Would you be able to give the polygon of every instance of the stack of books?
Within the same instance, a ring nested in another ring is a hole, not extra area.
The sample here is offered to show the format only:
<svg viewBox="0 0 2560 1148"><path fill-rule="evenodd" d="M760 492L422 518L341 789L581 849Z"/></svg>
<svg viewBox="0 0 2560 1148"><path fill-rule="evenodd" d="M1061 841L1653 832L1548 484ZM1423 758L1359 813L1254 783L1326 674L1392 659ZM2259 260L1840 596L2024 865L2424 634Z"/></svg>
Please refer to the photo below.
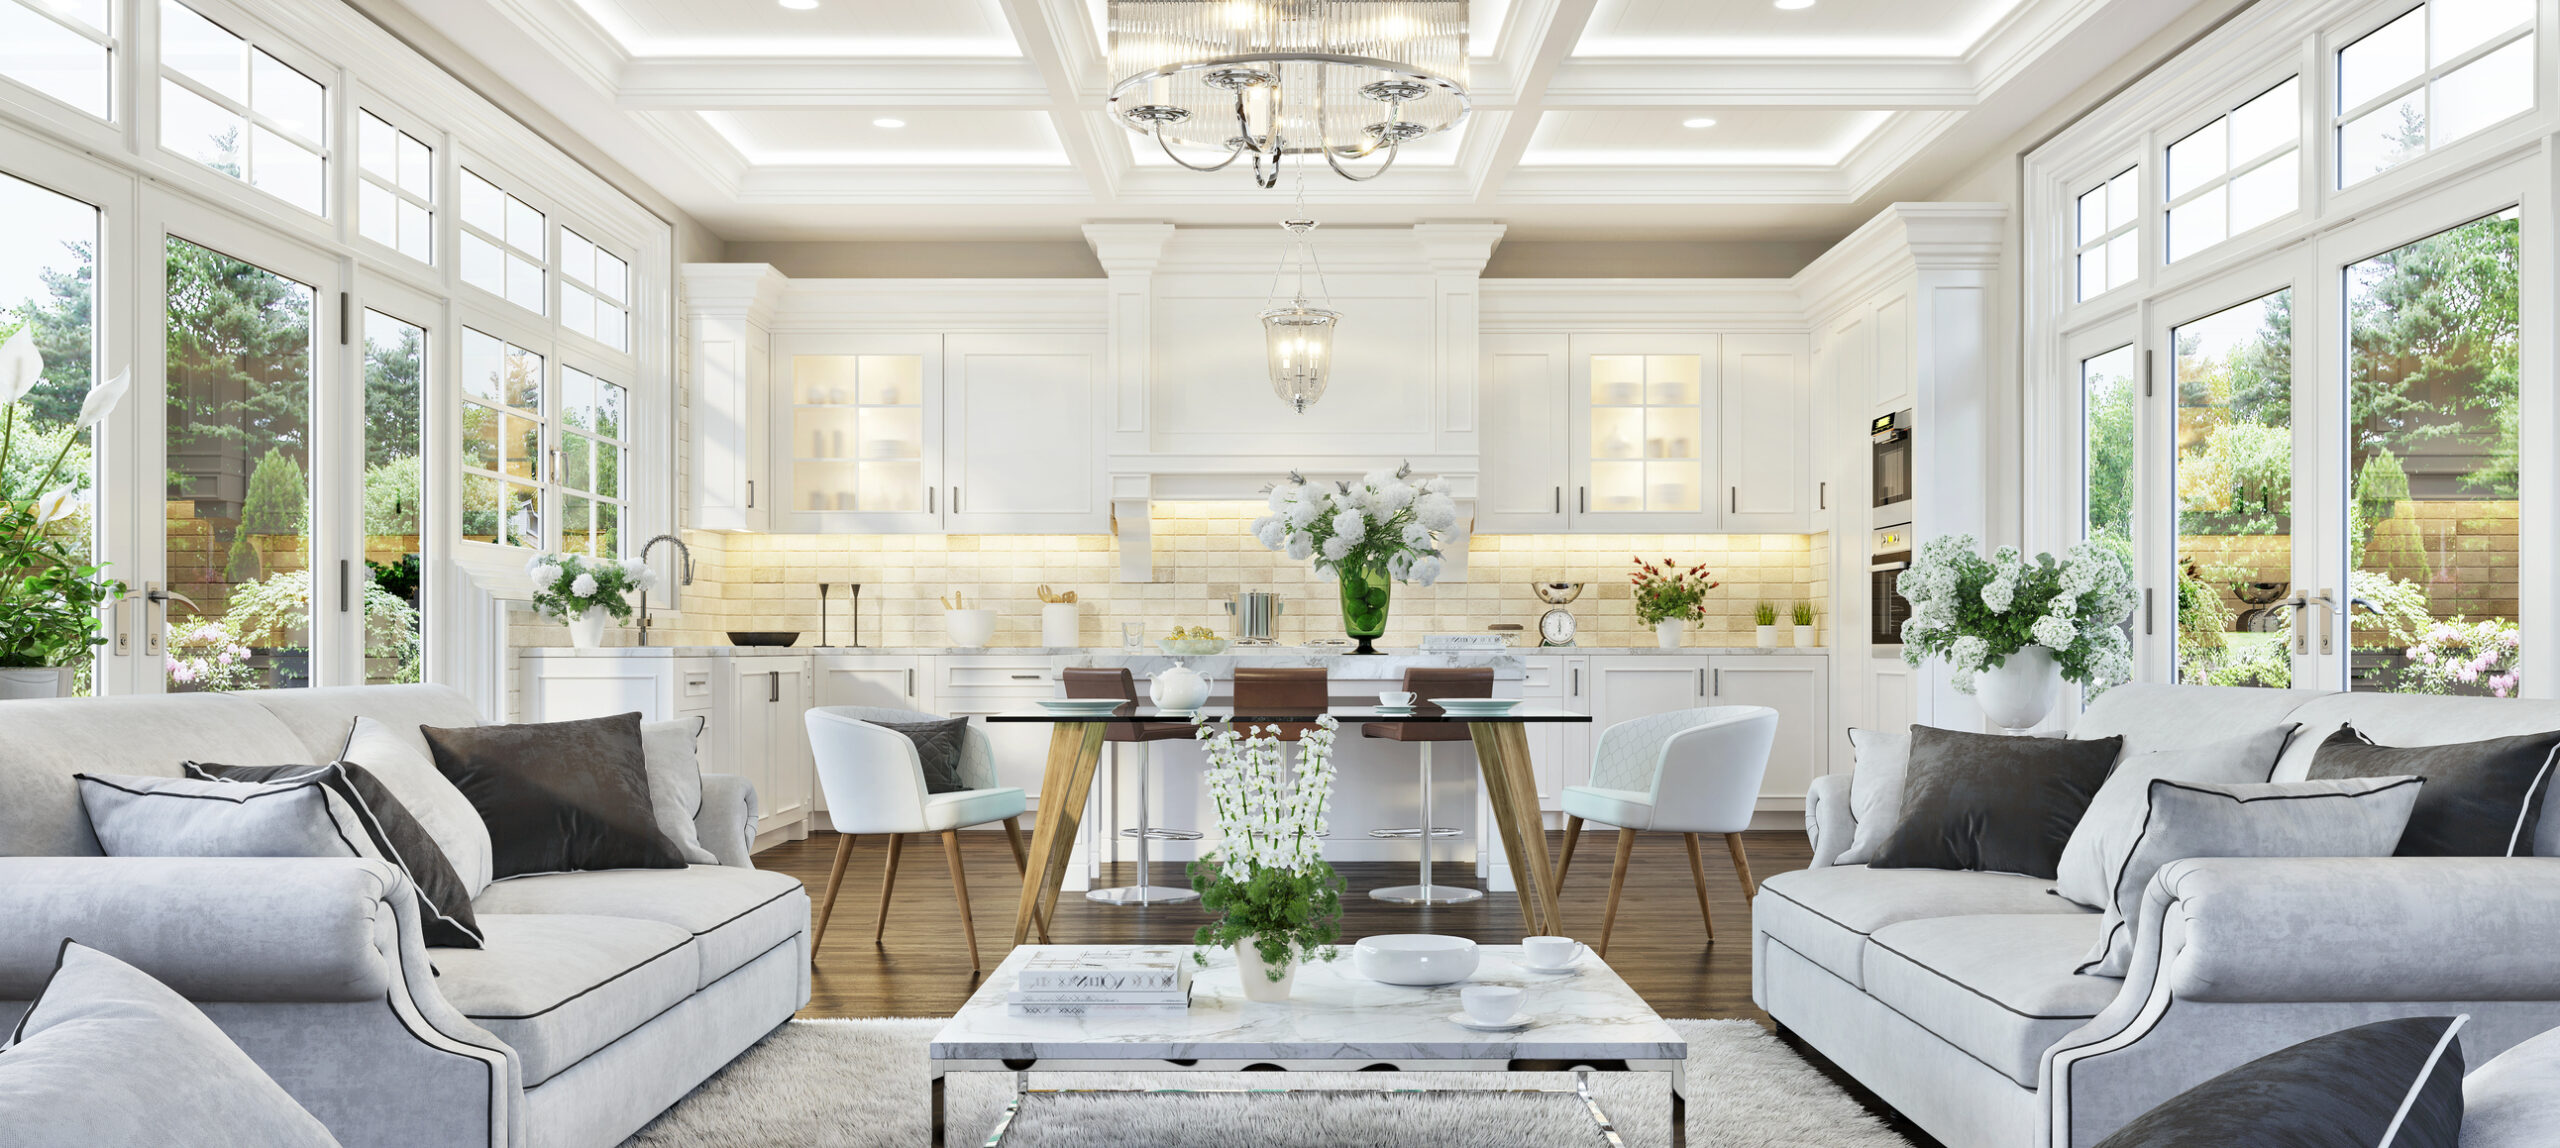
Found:
<svg viewBox="0 0 2560 1148"><path fill-rule="evenodd" d="M1068 953L1034 957L1023 966L1015 988L1007 993L1009 1015L1029 1017L1143 1016L1182 1013L1188 1006L1193 962L1188 948L1127 948L1084 949Z"/></svg>

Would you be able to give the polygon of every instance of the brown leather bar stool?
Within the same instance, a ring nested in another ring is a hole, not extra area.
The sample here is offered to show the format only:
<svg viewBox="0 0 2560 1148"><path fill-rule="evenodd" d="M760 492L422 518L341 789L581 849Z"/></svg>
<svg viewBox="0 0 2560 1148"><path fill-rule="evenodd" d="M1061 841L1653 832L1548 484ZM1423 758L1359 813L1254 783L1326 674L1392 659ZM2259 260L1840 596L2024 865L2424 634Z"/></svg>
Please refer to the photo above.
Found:
<svg viewBox="0 0 2560 1148"><path fill-rule="evenodd" d="M1234 711L1239 723L1277 730L1279 739L1289 742L1301 741L1306 732L1317 727L1311 722L1255 722L1255 715L1293 716L1325 713L1330 701L1328 672L1322 667L1239 667L1236 672L1233 690Z"/></svg>
<svg viewBox="0 0 2560 1148"><path fill-rule="evenodd" d="M1385 839L1416 838L1420 844L1419 884L1371 889L1371 898L1395 904L1429 905L1462 903L1482 898L1480 889L1434 885L1432 848L1435 839L1463 836L1462 828L1435 826L1433 794L1433 743L1471 741L1471 728L1467 723L1382 721L1363 724L1362 737L1414 743L1419 747L1420 827L1371 830L1371 837ZM1415 695L1416 716L1439 716L1447 711L1431 703L1432 698L1492 698L1494 681L1492 668L1414 667L1404 671L1402 689Z"/></svg>
<svg viewBox="0 0 2560 1148"><path fill-rule="evenodd" d="M1114 723L1105 726L1104 740L1110 747L1115 780L1119 777L1122 745L1133 745L1137 759L1139 809L1137 826L1120 830L1121 837L1132 838L1137 842L1138 876L1135 886L1090 890L1085 894L1089 900L1118 905L1142 905L1197 900L1198 894L1187 887L1155 886L1150 883L1150 841L1199 841L1199 832L1153 827L1148 822L1152 769L1148 742L1190 740L1194 737L1193 727L1183 722L1152 722L1136 724ZM1061 671L1065 695L1070 698L1121 698L1126 703L1114 712L1124 715L1134 712L1137 702L1133 675L1127 668L1071 668Z"/></svg>

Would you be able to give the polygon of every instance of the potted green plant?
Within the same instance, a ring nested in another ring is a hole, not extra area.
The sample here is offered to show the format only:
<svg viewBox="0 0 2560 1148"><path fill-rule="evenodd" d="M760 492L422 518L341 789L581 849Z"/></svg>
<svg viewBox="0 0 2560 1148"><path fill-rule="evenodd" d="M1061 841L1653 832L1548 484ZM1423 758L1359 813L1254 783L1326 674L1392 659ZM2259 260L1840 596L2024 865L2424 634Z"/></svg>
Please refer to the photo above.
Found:
<svg viewBox="0 0 2560 1148"><path fill-rule="evenodd" d="M1792 606L1792 616L1795 647L1810 648L1817 647L1820 641L1814 606L1810 601L1799 601Z"/></svg>
<svg viewBox="0 0 2560 1148"><path fill-rule="evenodd" d="M1683 569L1666 556L1657 567L1639 555L1634 558L1636 569L1630 574L1632 596L1639 621L1654 628L1659 648L1678 648L1682 643L1683 630L1703 619L1705 594L1721 584L1711 580L1702 563Z"/></svg>
<svg viewBox="0 0 2560 1148"><path fill-rule="evenodd" d="M1321 837L1326 831L1325 811L1334 774L1332 752L1337 723L1327 715L1303 734L1295 771L1285 769L1276 727L1239 733L1231 724L1198 720L1197 735L1205 750L1205 776L1220 833L1215 848L1187 867L1191 883L1215 921L1196 930L1195 943L1203 948L1231 947L1236 956L1242 990L1250 1001L1286 1002L1301 962L1336 959L1342 880L1321 856ZM1194 956L1205 965L1205 952Z"/></svg>
<svg viewBox="0 0 2560 1148"><path fill-rule="evenodd" d="M1295 471L1269 491L1269 514L1252 523L1252 533L1268 549L1285 553L1292 560L1312 560L1316 571L1339 580L1344 633L1358 642L1356 653L1377 654L1373 641L1386 631L1393 582L1404 581L1429 586L1439 577L1443 563L1437 536L1457 525L1457 507L1446 478L1417 479L1406 464L1393 471L1374 471L1356 482L1310 483Z"/></svg>
<svg viewBox="0 0 2560 1148"><path fill-rule="evenodd" d="M0 590L0 698L67 696L77 663L106 640L99 627L99 609L122 596L124 585L105 576L103 564L89 561L79 533L85 522L85 503L77 483L61 482L63 465L84 430L106 419L128 386L124 372L92 387L71 427L50 430L29 426L20 402L43 381L43 365L29 326L21 326L0 348ZM15 452L51 446L51 459L24 485L5 477L17 473Z"/></svg>
<svg viewBox="0 0 2560 1148"><path fill-rule="evenodd" d="M1772 602L1763 601L1756 604L1754 612L1756 628L1756 645L1762 648L1777 648L1778 623L1778 607Z"/></svg>
<svg viewBox="0 0 2560 1148"><path fill-rule="evenodd" d="M659 577L651 567L636 559L620 561L569 554L537 554L527 563L527 572L534 585L533 605L541 614L566 623L576 648L600 647L606 621L626 621L632 612L628 596L654 587Z"/></svg>
<svg viewBox="0 0 2560 1148"><path fill-rule="evenodd" d="M2101 542L2081 542L2060 562L2047 552L2029 563L2015 547L2001 547L1985 560L1968 534L1930 538L1911 567L1898 576L1897 589L1913 608L1902 629L1904 661L1916 667L1933 656L1948 661L1956 690L1975 695L1993 724L2012 733L2033 729L2052 710L2064 681L2104 687L2130 678L2130 640L2124 626L2140 600L2127 559Z"/></svg>

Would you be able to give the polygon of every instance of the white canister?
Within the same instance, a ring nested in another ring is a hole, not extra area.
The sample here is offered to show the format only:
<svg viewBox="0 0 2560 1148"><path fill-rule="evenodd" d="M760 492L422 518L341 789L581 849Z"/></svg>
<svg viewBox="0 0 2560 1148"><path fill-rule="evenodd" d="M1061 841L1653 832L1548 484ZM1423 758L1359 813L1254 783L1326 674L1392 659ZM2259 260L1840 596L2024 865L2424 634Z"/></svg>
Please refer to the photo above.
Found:
<svg viewBox="0 0 2560 1148"><path fill-rule="evenodd" d="M996 612L992 609L945 609L946 627L952 646L962 648L982 648L988 645L996 629Z"/></svg>
<svg viewBox="0 0 2560 1148"><path fill-rule="evenodd" d="M1042 646L1053 648L1071 648L1080 645L1080 611L1076 603L1052 603L1043 605L1041 615Z"/></svg>

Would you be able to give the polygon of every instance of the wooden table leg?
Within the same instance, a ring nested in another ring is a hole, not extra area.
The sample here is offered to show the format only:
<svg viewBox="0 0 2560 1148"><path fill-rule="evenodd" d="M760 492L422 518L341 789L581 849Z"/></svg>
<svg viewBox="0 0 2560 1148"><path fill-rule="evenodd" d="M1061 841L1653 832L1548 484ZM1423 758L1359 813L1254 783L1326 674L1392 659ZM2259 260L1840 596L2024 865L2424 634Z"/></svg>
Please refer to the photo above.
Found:
<svg viewBox="0 0 2560 1148"><path fill-rule="evenodd" d="M1027 943L1035 914L1045 921L1054 919L1054 908L1103 742L1105 727L1102 723L1061 723L1054 724L1051 748L1045 770L1029 856L1029 866L1022 885L1013 940L1015 946Z"/></svg>
<svg viewBox="0 0 2560 1148"><path fill-rule="evenodd" d="M1534 891L1539 906L1542 934L1562 935L1562 922L1554 878L1553 857L1548 847L1525 726L1519 723L1493 723L1505 770L1511 775L1510 791L1517 811L1517 825L1528 865L1529 878L1522 888ZM1514 862L1515 880L1522 866Z"/></svg>
<svg viewBox="0 0 2560 1148"><path fill-rule="evenodd" d="M1505 762L1507 751L1498 732L1504 727L1494 723L1469 723L1469 731L1476 748L1480 772L1505 856L1511 866L1526 935L1547 935L1549 926L1541 921L1542 903L1526 867L1528 863L1526 842L1511 789L1515 778Z"/></svg>

